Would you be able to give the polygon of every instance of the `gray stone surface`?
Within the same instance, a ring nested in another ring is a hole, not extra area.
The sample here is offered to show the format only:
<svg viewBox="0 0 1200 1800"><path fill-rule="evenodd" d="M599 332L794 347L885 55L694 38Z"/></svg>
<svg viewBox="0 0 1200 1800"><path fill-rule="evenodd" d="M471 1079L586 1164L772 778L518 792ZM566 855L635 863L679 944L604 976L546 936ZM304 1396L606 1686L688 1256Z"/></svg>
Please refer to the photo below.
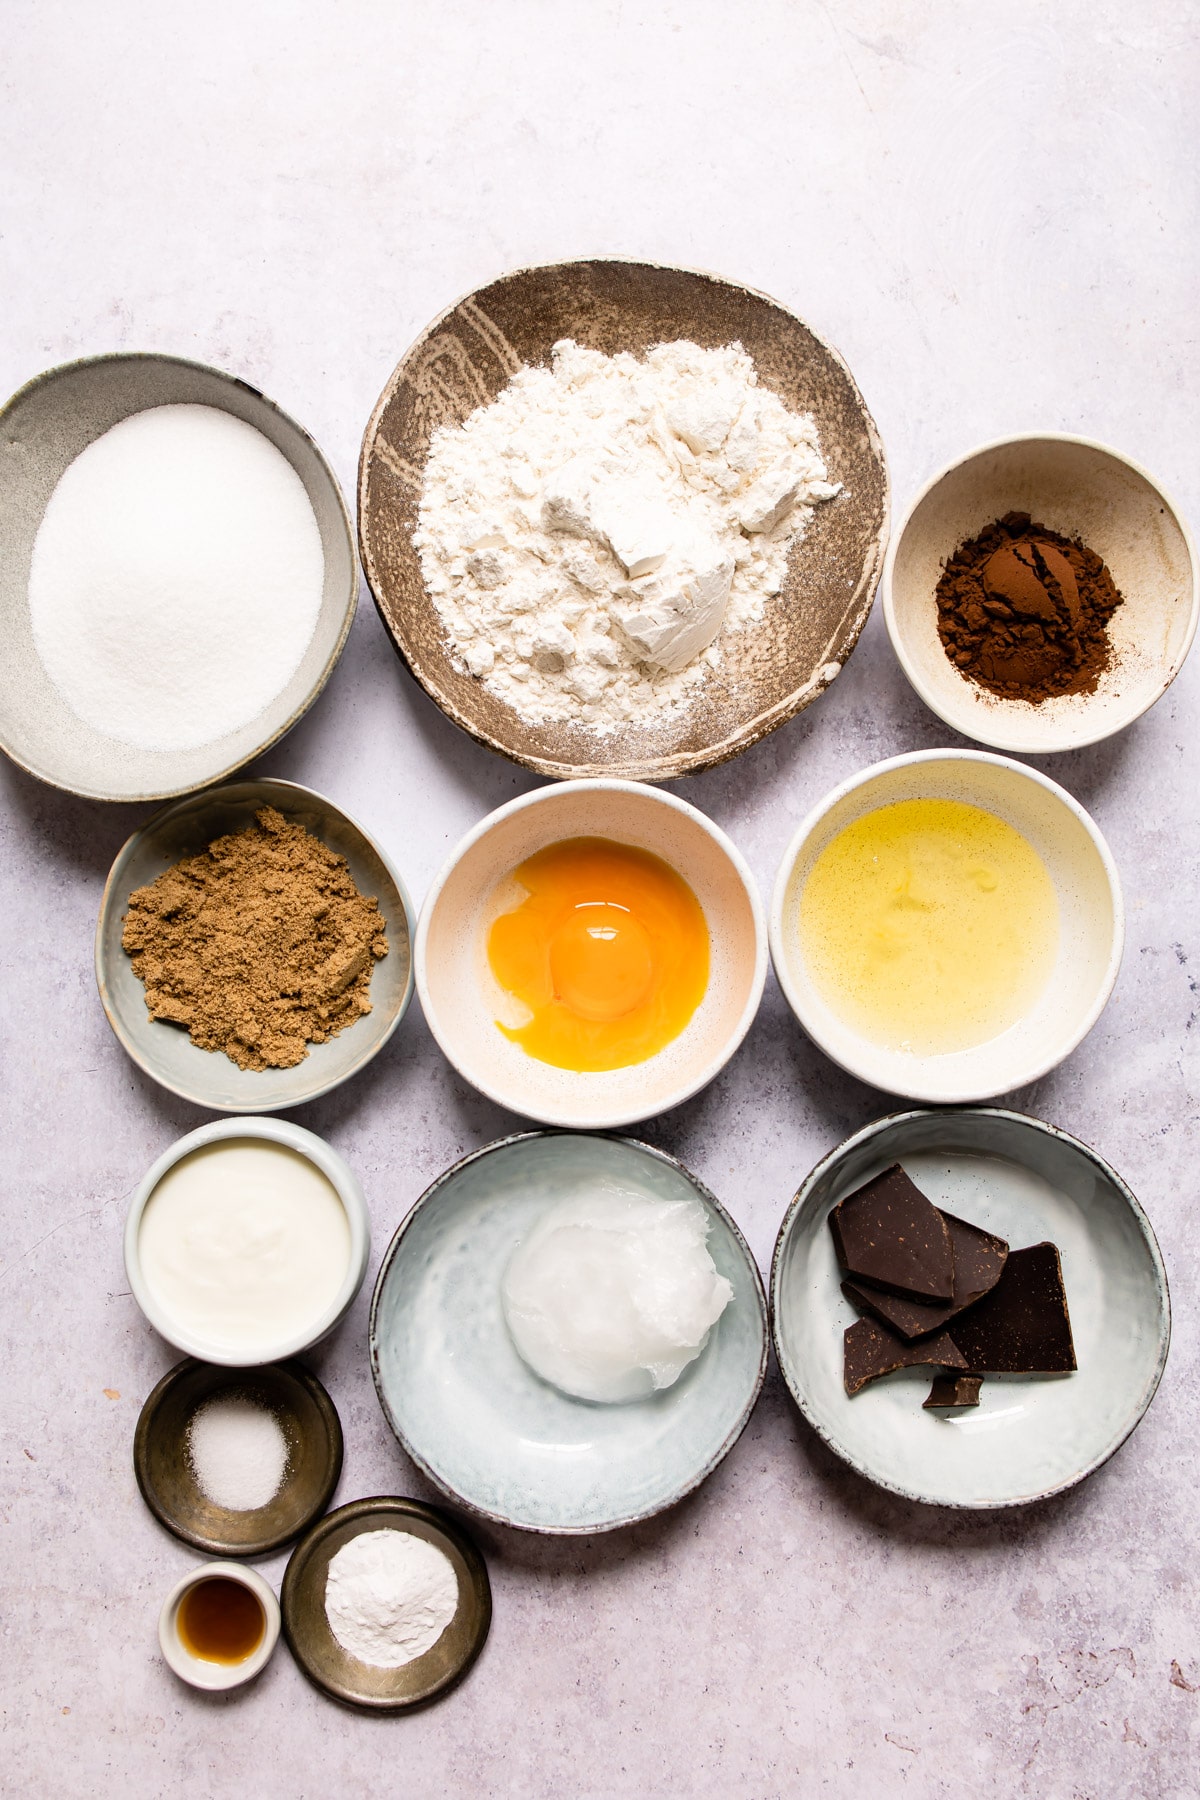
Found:
<svg viewBox="0 0 1200 1800"><path fill-rule="evenodd" d="M93 989L91 935L108 862L147 810L83 804L1 768L3 1107L0 1790L19 1796L641 1796L903 1795L1060 1799L1200 1794L1196 1400L1197 691L1195 658L1166 700L1119 740L1043 765L1097 815L1126 879L1130 927L1125 966L1110 1006L1081 1050L1014 1103L1091 1141L1127 1176L1158 1229L1174 1290L1175 1340L1159 1399L1133 1441L1087 1485L1052 1504L995 1519L952 1516L887 1499L838 1466L797 1422L774 1375L745 1437L714 1480L675 1514L616 1539L558 1544L483 1530L497 1600L491 1643L467 1684L439 1708L385 1722L343 1712L305 1685L284 1648L251 1691L205 1699L178 1685L156 1655L160 1596L192 1559L141 1507L129 1460L136 1410L173 1353L147 1329L126 1290L119 1249L125 1198L154 1155L202 1116L139 1077L109 1032ZM842 348L888 444L899 508L937 465L977 440L1030 426L1077 430L1117 443L1196 510L1196 5L820 0L394 4L14 4L2 9L0 389L70 355L155 347L218 363L259 385L311 428L352 490L359 434L390 368L422 324L460 292L521 263L606 251L709 267L777 294ZM263 765L333 794L390 845L418 900L456 837L529 780L461 738L410 683L365 599L344 660L315 711ZM366 1370L369 1283L392 1228L439 1169L515 1123L457 1083L414 1010L388 1051L355 1083L297 1116L349 1157L367 1185L377 1236L367 1291L318 1364L344 1418L348 1453L339 1498L423 1489L386 1433ZM712 1089L644 1132L692 1166L736 1214L765 1268L784 1205L817 1156L890 1103L839 1074L798 1035L773 983L746 1046ZM733 833L766 890L794 822L828 786L869 760L948 739L906 688L877 616L829 697L736 763L679 788Z"/></svg>

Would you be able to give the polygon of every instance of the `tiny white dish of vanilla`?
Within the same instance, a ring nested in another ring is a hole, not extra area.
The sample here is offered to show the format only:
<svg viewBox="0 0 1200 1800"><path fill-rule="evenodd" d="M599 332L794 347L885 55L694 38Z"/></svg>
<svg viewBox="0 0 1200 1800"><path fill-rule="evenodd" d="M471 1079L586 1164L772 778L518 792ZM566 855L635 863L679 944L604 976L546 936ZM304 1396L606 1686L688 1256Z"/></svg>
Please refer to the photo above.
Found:
<svg viewBox="0 0 1200 1800"><path fill-rule="evenodd" d="M134 1198L126 1224L125 1259L132 1292L151 1324L171 1343L206 1361L238 1367L277 1361L307 1348L335 1328L361 1287L369 1252L369 1220L359 1183L342 1159L318 1136L286 1122L268 1118L240 1118L203 1127L174 1144L146 1175Z"/></svg>

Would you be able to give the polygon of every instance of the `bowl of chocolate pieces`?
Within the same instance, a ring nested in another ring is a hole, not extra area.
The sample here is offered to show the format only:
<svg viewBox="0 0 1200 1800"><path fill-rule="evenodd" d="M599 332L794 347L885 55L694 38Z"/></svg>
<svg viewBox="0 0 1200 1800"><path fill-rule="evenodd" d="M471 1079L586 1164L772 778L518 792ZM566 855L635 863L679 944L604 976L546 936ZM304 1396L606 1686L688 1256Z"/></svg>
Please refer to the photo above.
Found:
<svg viewBox="0 0 1200 1800"><path fill-rule="evenodd" d="M862 1129L818 1164L795 1196L781 1226L772 1268L771 1313L775 1350L789 1390L808 1423L841 1458L876 1484L914 1501L971 1509L1012 1506L1048 1498L1091 1474L1125 1442L1154 1398L1170 1342L1170 1306L1163 1263L1150 1224L1126 1184L1093 1150L1052 1126L999 1108L964 1108L894 1114Z"/></svg>
<svg viewBox="0 0 1200 1800"><path fill-rule="evenodd" d="M1119 452L1085 438L1041 432L985 444L943 469L919 493L891 539L882 580L883 609L891 641L905 674L921 698L946 724L979 743L1021 754L1055 753L1096 742L1128 726L1157 701L1175 679L1194 638L1200 604L1196 551L1186 524L1155 478Z"/></svg>

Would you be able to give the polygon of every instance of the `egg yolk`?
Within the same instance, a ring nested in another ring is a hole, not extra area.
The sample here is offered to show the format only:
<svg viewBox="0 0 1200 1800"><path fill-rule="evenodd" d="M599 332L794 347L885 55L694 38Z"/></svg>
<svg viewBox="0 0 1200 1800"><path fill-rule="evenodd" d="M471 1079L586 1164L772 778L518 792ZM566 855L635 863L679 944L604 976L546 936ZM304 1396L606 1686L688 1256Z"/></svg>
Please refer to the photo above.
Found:
<svg viewBox="0 0 1200 1800"><path fill-rule="evenodd" d="M513 871L527 895L516 907L495 917L487 937L488 962L498 985L529 1009L529 1021L514 1028L497 1021L499 1029L539 1061L579 1072L611 1070L644 1061L680 1035L707 990L710 942L703 912L692 890L668 864L648 851L598 838L577 838L550 845Z"/></svg>

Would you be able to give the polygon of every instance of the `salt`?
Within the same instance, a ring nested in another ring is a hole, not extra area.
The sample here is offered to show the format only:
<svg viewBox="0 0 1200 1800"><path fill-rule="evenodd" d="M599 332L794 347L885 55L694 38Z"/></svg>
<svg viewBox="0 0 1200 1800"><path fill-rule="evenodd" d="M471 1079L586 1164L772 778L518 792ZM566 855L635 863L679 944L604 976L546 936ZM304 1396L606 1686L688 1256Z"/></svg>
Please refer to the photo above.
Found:
<svg viewBox="0 0 1200 1800"><path fill-rule="evenodd" d="M51 681L76 716L107 737L147 750L180 751L210 743L249 724L280 694L295 674L313 637L323 593L324 561L319 528L301 480L283 455L253 426L211 406L182 404L154 407L128 417L88 445L66 469L48 502L33 548L28 593L34 645Z"/></svg>
<svg viewBox="0 0 1200 1800"><path fill-rule="evenodd" d="M188 1434L188 1456L198 1484L208 1501L229 1511L252 1511L267 1505L278 1492L285 1475L289 1458L288 1443L276 1415L244 1395L212 1398L193 1415Z"/></svg>

